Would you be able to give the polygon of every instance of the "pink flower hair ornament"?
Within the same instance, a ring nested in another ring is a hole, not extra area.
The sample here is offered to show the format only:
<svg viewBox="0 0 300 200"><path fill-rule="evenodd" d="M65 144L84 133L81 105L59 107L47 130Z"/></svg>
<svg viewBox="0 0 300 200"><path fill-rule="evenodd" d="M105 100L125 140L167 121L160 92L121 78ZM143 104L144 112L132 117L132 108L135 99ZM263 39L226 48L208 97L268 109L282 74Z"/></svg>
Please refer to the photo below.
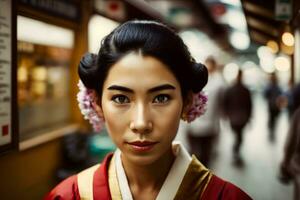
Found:
<svg viewBox="0 0 300 200"><path fill-rule="evenodd" d="M189 123L193 121L197 118L204 114L206 111L207 107L207 103L208 99L207 95L204 94L204 92L193 93L193 101L191 105L185 115L184 120L188 122Z"/></svg>
<svg viewBox="0 0 300 200"><path fill-rule="evenodd" d="M96 132L100 132L104 125L104 119L98 115L96 111L94 106L96 97L95 98L95 94L92 89L89 89L85 87L81 80L79 80L78 85L79 91L77 95L77 99L79 107L83 116L84 116L84 119L89 120L90 124L94 127L93 128ZM193 95L193 102L189 109L186 113L184 120L188 122L189 123L193 121L198 117L199 117L205 113L208 98L207 97L203 92L199 92L194 94Z"/></svg>
<svg viewBox="0 0 300 200"><path fill-rule="evenodd" d="M84 119L89 120L90 124L94 127L93 128L96 132L100 132L102 129L104 125L104 119L100 117L99 116L96 111L94 106L96 97L95 94L92 89L89 89L85 87L81 80L79 80L78 85L79 91L77 95L77 99L79 107L81 112L84 117Z"/></svg>

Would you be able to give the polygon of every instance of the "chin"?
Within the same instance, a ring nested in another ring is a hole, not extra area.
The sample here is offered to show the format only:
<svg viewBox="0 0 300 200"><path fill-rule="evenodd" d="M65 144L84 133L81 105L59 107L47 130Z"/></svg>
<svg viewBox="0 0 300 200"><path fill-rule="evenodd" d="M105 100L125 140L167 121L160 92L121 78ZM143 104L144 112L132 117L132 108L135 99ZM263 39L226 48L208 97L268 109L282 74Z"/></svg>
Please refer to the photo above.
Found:
<svg viewBox="0 0 300 200"><path fill-rule="evenodd" d="M162 155L159 155L156 153L157 154L153 153L149 153L145 154L129 154L131 155L127 156L128 160L131 160L129 161L136 165L144 166L153 164L159 160Z"/></svg>

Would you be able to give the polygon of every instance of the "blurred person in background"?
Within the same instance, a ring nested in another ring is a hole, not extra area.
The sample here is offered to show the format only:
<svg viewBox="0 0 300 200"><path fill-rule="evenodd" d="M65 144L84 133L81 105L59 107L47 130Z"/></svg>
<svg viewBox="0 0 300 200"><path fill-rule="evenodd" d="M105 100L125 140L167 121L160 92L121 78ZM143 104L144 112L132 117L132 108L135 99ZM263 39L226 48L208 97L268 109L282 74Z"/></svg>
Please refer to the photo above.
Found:
<svg viewBox="0 0 300 200"><path fill-rule="evenodd" d="M45 200L98 199L144 199L155 199L159 200L172 199L220 199L247 200L252 199L237 187L230 183L219 178L198 161L195 156L191 157L180 143L173 143L181 119L190 122L204 113L204 107L207 99L201 92L207 81L208 73L206 68L203 64L195 62L182 40L176 33L166 26L160 23L152 21L140 21L136 20L126 22L115 29L102 41L98 55L92 54L86 54L79 63L80 91L78 98L81 110L87 120L88 118L95 129L99 130L104 124L111 138L118 148L114 153L108 154L101 164L92 167L66 179L57 186L46 196Z"/></svg>
<svg viewBox="0 0 300 200"><path fill-rule="evenodd" d="M240 149L243 141L243 130L246 125L249 121L251 116L252 110L252 103L251 94L249 90L242 82L243 74L242 70L239 70L238 73L236 82L233 85L226 89L224 96L224 114L228 119L232 129L235 136L235 141L233 147L234 164L242 164L240 153Z"/></svg>
<svg viewBox="0 0 300 200"><path fill-rule="evenodd" d="M269 133L269 137L270 141L274 141L275 139L275 128L277 121L279 115L285 99L283 96L283 92L278 83L277 77L275 73L270 74L270 81L266 88L264 92L264 95L267 101L269 117L268 121Z"/></svg>
<svg viewBox="0 0 300 200"><path fill-rule="evenodd" d="M290 80L288 84L288 90L284 92L284 95L286 99L286 107L288 112L289 118L291 118L294 111L294 107L293 103L294 105L293 98L293 93L292 95L294 87L294 86L292 82L292 80Z"/></svg>
<svg viewBox="0 0 300 200"><path fill-rule="evenodd" d="M281 182L286 183L284 184L289 183L290 180L293 180L294 184L294 198L295 200L299 200L300 198L300 107L298 107L293 116L290 125L287 137L285 142L284 155L283 160L281 164L280 171L280 177Z"/></svg>
<svg viewBox="0 0 300 200"><path fill-rule="evenodd" d="M287 95L288 102L288 106L289 116L292 116L295 111L300 105L300 83L295 84L297 85L292 86Z"/></svg>
<svg viewBox="0 0 300 200"><path fill-rule="evenodd" d="M222 102L225 82L222 75L219 71L217 63L215 59L211 56L205 60L205 65L207 66L209 75L208 79L208 83L205 87L204 90L207 95L209 99L206 112L204 116L198 119L191 123L187 127L188 139L191 149L191 153L195 154L200 160L204 164L208 167L212 156L215 150L214 147L218 136L220 131L220 119L222 107Z"/></svg>

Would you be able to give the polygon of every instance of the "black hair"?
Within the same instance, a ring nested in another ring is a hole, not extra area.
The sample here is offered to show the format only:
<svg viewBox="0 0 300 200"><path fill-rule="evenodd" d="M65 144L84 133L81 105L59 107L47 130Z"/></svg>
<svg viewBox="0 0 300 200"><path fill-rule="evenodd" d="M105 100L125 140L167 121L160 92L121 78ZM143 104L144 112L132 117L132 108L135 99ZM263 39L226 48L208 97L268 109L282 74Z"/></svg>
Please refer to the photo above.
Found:
<svg viewBox="0 0 300 200"><path fill-rule="evenodd" d="M195 93L201 91L207 82L208 74L206 67L200 63L196 63L190 54L187 47L179 36L175 32L165 25L154 21L132 20L120 25L102 40L100 49L97 55L88 53L84 55L80 62L78 69L79 76L83 83L87 88L97 90L98 95L102 96L102 90L103 84L110 68L113 65L124 56L133 51L140 51L145 56L153 56L169 67L169 68L178 80L181 86L182 97L185 98L189 90Z"/></svg>

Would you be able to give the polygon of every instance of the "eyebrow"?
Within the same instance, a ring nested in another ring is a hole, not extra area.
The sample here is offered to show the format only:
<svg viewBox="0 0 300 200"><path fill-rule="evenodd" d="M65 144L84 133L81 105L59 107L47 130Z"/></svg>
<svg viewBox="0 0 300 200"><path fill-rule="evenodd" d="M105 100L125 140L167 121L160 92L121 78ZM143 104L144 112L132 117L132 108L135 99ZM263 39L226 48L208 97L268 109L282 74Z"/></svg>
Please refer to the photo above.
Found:
<svg viewBox="0 0 300 200"><path fill-rule="evenodd" d="M160 85L152 88L148 90L148 93L151 93L162 90L175 90L176 88L175 86L168 84L162 84L164 85ZM106 89L111 90L116 90L132 93L133 93L135 92L131 89L123 86L115 85L113 85L109 87Z"/></svg>
<svg viewBox="0 0 300 200"><path fill-rule="evenodd" d="M162 84L164 85L160 85L153 88L149 89L149 93L150 93L162 90L175 90L176 89L175 86L168 84Z"/></svg>

